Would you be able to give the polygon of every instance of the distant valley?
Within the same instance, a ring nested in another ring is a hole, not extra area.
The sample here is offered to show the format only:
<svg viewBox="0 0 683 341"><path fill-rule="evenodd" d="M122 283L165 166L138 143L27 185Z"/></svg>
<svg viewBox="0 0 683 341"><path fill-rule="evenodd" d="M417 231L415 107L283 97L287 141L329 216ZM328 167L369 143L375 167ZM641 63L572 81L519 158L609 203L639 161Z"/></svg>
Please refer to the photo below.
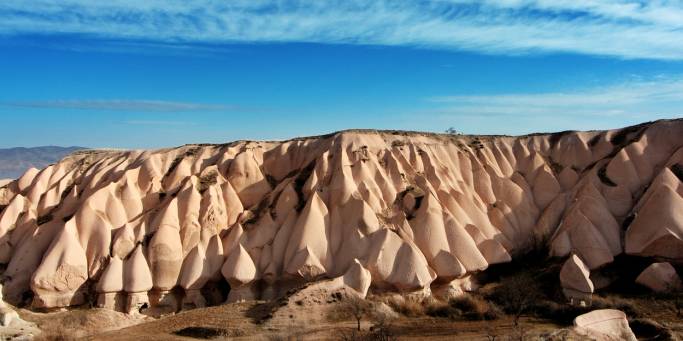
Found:
<svg viewBox="0 0 683 341"><path fill-rule="evenodd" d="M29 168L33 167L41 169L50 164L57 162L67 155L78 150L87 149L83 147L74 147L43 146L30 148L18 147L14 148L0 149L0 179L18 178Z"/></svg>

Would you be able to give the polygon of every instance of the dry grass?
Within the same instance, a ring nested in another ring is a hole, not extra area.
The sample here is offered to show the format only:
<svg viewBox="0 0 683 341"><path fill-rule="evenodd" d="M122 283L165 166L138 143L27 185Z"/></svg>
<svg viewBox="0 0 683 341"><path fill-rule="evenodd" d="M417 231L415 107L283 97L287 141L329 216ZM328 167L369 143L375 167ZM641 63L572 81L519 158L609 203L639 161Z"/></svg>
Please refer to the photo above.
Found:
<svg viewBox="0 0 683 341"><path fill-rule="evenodd" d="M432 317L448 318L452 319L456 319L461 316L461 312L451 306L446 302L436 300L428 303L424 306L425 314Z"/></svg>
<svg viewBox="0 0 683 341"><path fill-rule="evenodd" d="M200 177L199 180L198 190L200 194L202 194L211 186L216 184L217 182L218 173L216 171L212 170L205 174Z"/></svg>
<svg viewBox="0 0 683 341"><path fill-rule="evenodd" d="M447 301L449 302L435 301L431 302L425 305L425 313L430 316L435 317L449 318L456 320L470 320L474 321L481 320L494 320L500 318L503 314L501 310L494 304L485 300L478 296L467 294Z"/></svg>
<svg viewBox="0 0 683 341"><path fill-rule="evenodd" d="M466 319L471 320L493 320L497 319L502 315L502 311L493 302L489 302L478 296L468 295L464 295L457 298L452 299L449 301L449 305L463 312L462 316Z"/></svg>
<svg viewBox="0 0 683 341"><path fill-rule="evenodd" d="M382 298L381 300L397 313L403 316L412 318L426 316L442 318L448 318L454 320L494 320L500 318L503 314L500 308L493 303L486 300L481 296L470 294L466 294L452 299L447 302L434 299L420 300L407 296L403 296L395 295Z"/></svg>
<svg viewBox="0 0 683 341"><path fill-rule="evenodd" d="M58 329L56 330L42 330L41 334L32 339L35 341L68 341L77 340L78 338L74 333L69 330L63 329Z"/></svg>
<svg viewBox="0 0 683 341"><path fill-rule="evenodd" d="M634 302L626 298L615 296L594 296L592 302L591 308L596 309L615 309L623 311L626 314L631 317L639 317L644 316L642 312Z"/></svg>
<svg viewBox="0 0 683 341"><path fill-rule="evenodd" d="M73 313L64 314L60 314L59 317L54 320L55 323L47 323L40 326L41 332L34 340L39 341L66 341L75 340L82 336L79 332L87 322L87 317L83 311L73 311Z"/></svg>
<svg viewBox="0 0 683 341"><path fill-rule="evenodd" d="M339 306L329 311L327 318L330 321L335 321L354 320L357 324L357 330L360 331L361 327L361 322L365 319L372 318L375 313L375 308L373 302L364 299L356 296L349 296L344 298Z"/></svg>
<svg viewBox="0 0 683 341"><path fill-rule="evenodd" d="M398 340L398 337L394 335L389 329L385 328L377 328L367 331L359 331L355 330L347 331L341 331L339 339L343 341L387 341Z"/></svg>
<svg viewBox="0 0 683 341"><path fill-rule="evenodd" d="M404 316L409 317L417 317L425 315L425 308L421 302L413 298L405 296L394 295L389 297L384 302L396 312Z"/></svg>

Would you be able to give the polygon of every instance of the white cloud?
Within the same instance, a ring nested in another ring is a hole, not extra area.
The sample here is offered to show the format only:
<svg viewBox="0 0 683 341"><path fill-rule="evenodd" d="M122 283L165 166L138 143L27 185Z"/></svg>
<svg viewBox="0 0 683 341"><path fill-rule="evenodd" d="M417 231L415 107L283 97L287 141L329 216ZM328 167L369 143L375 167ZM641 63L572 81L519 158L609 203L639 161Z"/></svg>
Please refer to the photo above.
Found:
<svg viewBox="0 0 683 341"><path fill-rule="evenodd" d="M91 110L114 111L131 111L154 112L178 112L201 111L214 111L235 110L237 107L218 104L211 104L163 101L155 100L53 100L49 101L29 101L7 102L0 102L0 105L7 106L25 108L62 109L80 109Z"/></svg>
<svg viewBox="0 0 683 341"><path fill-rule="evenodd" d="M599 1L595 0L490 0L477 1L455 0L400 1L320 0L281 1L245 0L229 1L197 0L148 0L144 1L122 0L100 1L78 0L3 0L0 4L0 34L10 35L32 33L70 33L117 39L135 39L177 43L274 42L310 42L417 46L441 49L460 49L491 53L568 52L622 57L683 60L683 2L679 0L636 1L632 0Z"/></svg>
<svg viewBox="0 0 683 341"><path fill-rule="evenodd" d="M140 125L161 126L187 126L196 125L196 122L177 121L163 120L130 120L128 121L122 122L129 125Z"/></svg>
<svg viewBox="0 0 683 341"><path fill-rule="evenodd" d="M660 80L632 82L605 87L565 92L545 93L513 93L489 95L462 95L433 97L426 100L438 106L431 110L447 117L464 116L491 116L516 118L523 117L571 117L578 119L601 117L605 118L614 117L648 117L648 115L671 117L683 115L683 80L661 79Z"/></svg>

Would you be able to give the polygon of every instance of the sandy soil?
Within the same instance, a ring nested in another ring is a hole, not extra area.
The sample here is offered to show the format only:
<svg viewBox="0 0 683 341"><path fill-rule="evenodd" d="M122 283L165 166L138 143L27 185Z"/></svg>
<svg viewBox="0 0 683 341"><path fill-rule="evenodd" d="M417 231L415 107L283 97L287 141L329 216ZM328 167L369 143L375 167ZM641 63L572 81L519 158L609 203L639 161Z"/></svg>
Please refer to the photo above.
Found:
<svg viewBox="0 0 683 341"><path fill-rule="evenodd" d="M256 301L228 304L200 309L190 310L156 319L140 315L127 315L103 309L83 309L46 313L37 313L19 308L19 313L23 319L34 323L44 332L42 340L68 340L74 338L111 341L120 340L183 340L196 339L233 340L342 340L353 333L356 326L355 320L330 318L330 312L341 308L339 302L323 302L317 305L297 305L298 297L294 296L288 303ZM520 327L515 327L509 315L493 321L468 321L424 316L416 317L401 316L386 323L387 330L400 340L492 340L491 337L496 336L495 340L518 340L520 331L525 335L525 340L582 340L570 330L571 326L559 324L549 320L524 317L520 320ZM683 338L683 321L669 302L643 297L628 299L632 308L638 310L641 319L649 319L667 327L676 337ZM372 327L371 320L364 318L361 328L366 331Z"/></svg>
<svg viewBox="0 0 683 341"><path fill-rule="evenodd" d="M75 338L84 338L130 326L153 320L154 319L141 315L129 315L105 309L94 308L90 309L82 308L84 309L77 309L45 313L35 312L24 309L18 309L17 311L22 319L26 321L35 323L42 332L40 335L42 339L49 340L67 340Z"/></svg>
<svg viewBox="0 0 683 341"><path fill-rule="evenodd" d="M140 339L169 340L186 340L189 338L173 334L189 327L197 327L221 331L225 334L214 339L250 340L255 339L271 340L286 339L322 340L340 339L346 334L350 335L355 327L355 321L344 321L309 324L302 320L295 318L289 324L282 322L277 324L257 322L267 312L260 303L237 303L183 312L172 316L164 317L158 320L96 335L92 339L105 341ZM463 340L484 340L489 335L495 334L499 336L514 334L516 330L510 319L502 319L495 321L452 321L445 319L426 317L414 318L400 317L389 324L390 331L402 340L451 340L455 338ZM564 327L547 321L523 318L521 322L522 327L528 335L548 334ZM366 331L370 326L369 321L363 321L362 328Z"/></svg>

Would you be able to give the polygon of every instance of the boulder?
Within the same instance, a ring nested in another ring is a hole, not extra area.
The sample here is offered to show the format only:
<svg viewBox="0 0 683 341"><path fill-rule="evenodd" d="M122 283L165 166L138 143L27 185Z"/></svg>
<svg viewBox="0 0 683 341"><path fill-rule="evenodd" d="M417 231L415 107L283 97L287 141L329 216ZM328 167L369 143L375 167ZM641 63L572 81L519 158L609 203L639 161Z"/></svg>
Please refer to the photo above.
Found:
<svg viewBox="0 0 683 341"><path fill-rule="evenodd" d="M14 310L2 300L2 285L0 285L0 328L0 339L4 340L13 338L6 338L8 334L13 336L11 337L16 337L16 335L24 335L32 333L36 328L35 324L30 322L25 321L19 317L18 313Z"/></svg>
<svg viewBox="0 0 683 341"><path fill-rule="evenodd" d="M477 284L471 276L468 276L451 281L444 285L440 285L433 287L432 292L433 296L439 299L446 301L463 295L467 292L473 291L479 288Z"/></svg>
<svg viewBox="0 0 683 341"><path fill-rule="evenodd" d="M628 322L626 315L621 311L612 309L602 309L593 311L576 317L574 321L574 330L579 334L587 337L593 340L600 341L637 341L636 337L630 328Z"/></svg>
<svg viewBox="0 0 683 341"><path fill-rule="evenodd" d="M666 292L678 290L682 288L681 280L673 266L667 262L661 263L654 263L647 267L636 279L636 283L644 286L656 292Z"/></svg>
<svg viewBox="0 0 683 341"><path fill-rule="evenodd" d="M13 324L24 322L25 321L21 320L16 311L10 309L5 306L4 306L0 308L0 326L7 327Z"/></svg>

